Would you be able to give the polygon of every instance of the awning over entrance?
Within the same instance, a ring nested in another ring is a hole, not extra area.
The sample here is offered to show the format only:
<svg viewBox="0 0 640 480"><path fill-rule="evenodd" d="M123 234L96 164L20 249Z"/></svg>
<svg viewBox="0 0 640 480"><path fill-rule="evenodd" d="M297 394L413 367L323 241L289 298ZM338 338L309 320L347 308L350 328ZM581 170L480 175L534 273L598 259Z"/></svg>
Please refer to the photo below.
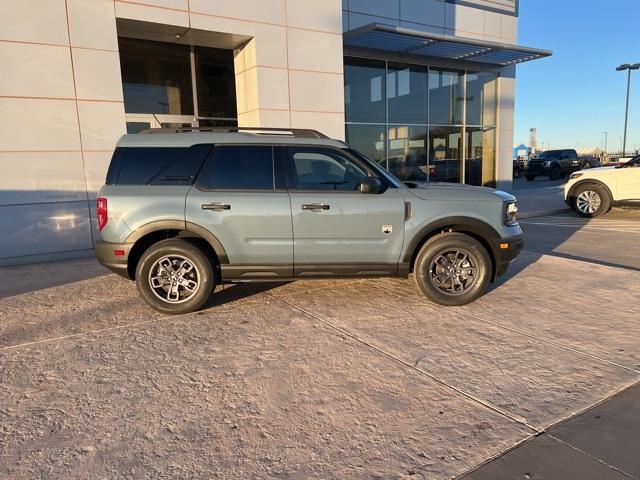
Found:
<svg viewBox="0 0 640 480"><path fill-rule="evenodd" d="M344 33L343 37L345 46L373 49L402 54L407 54L455 60L461 60L499 66L507 66L553 55L551 51L521 46L453 36L437 34L399 27L372 23Z"/></svg>

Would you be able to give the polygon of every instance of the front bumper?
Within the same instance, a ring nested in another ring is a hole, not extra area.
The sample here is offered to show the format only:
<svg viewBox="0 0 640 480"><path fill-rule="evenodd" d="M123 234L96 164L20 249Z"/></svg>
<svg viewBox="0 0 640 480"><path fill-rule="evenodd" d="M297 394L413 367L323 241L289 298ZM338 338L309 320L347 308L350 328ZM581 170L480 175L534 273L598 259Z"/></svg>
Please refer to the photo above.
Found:
<svg viewBox="0 0 640 480"><path fill-rule="evenodd" d="M496 240L493 246L496 260L496 267L494 276L494 280L506 272L511 262L513 262L523 248L524 244L524 233L521 234ZM505 246L506 244L506 248L502 248Z"/></svg>
<svg viewBox="0 0 640 480"><path fill-rule="evenodd" d="M551 171L551 167L545 167L542 165L531 165L531 164L525 169L525 173L536 175L547 176L549 175Z"/></svg>
<svg viewBox="0 0 640 480"><path fill-rule="evenodd" d="M97 259L101 264L115 273L127 279L131 280L132 278L128 270L128 259L131 248L134 244L118 244L99 240L95 242L95 254Z"/></svg>

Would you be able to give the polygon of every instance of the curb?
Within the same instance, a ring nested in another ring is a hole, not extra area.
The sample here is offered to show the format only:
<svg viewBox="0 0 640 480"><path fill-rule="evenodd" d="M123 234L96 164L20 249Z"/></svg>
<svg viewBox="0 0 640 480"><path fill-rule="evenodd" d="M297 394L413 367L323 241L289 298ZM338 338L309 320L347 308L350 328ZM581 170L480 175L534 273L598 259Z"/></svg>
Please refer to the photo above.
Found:
<svg viewBox="0 0 640 480"><path fill-rule="evenodd" d="M524 219L557 214L566 213L572 210L567 207L563 208L544 210L530 212L518 213L518 219Z"/></svg>

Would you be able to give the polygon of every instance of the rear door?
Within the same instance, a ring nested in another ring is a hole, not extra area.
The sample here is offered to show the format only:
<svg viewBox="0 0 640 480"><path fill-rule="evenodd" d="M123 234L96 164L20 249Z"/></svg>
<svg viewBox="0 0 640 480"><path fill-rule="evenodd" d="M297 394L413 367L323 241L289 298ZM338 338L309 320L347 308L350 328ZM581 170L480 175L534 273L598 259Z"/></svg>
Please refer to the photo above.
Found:
<svg viewBox="0 0 640 480"><path fill-rule="evenodd" d="M381 194L364 194L357 190L363 178L370 174L366 166L340 149L328 147L282 147L280 151L285 160L287 175L287 184L291 200L294 243L294 275L307 276L334 274L357 275L380 273L395 274L404 238L404 199L396 188L388 188Z"/></svg>
<svg viewBox="0 0 640 480"><path fill-rule="evenodd" d="M292 277L293 253L293 238L290 199L285 187L284 173L279 162L274 159L273 146L222 145L212 150L186 199L186 221L207 229L219 240L226 252L229 264L221 266L224 279L241 279L246 277L287 278Z"/></svg>

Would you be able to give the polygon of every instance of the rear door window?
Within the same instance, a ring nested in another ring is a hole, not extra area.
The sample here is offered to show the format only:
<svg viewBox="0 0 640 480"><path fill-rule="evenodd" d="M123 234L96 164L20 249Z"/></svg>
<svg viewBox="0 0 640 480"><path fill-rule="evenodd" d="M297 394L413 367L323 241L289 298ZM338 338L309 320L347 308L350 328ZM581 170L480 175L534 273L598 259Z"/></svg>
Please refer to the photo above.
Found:
<svg viewBox="0 0 640 480"><path fill-rule="evenodd" d="M269 146L221 146L211 152L196 182L197 187L203 190L274 190L274 167L273 148Z"/></svg>

